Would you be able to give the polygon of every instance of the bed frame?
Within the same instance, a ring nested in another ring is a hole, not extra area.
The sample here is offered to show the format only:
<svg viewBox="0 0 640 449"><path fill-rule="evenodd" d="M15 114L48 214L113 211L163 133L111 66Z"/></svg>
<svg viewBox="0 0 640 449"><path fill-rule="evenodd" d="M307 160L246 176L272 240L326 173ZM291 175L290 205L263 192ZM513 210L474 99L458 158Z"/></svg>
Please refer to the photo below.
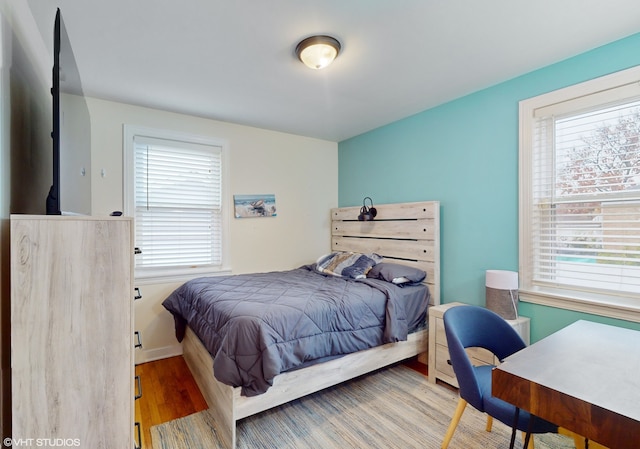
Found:
<svg viewBox="0 0 640 449"><path fill-rule="evenodd" d="M188 327L183 343L184 357L216 421L216 430L226 449L236 449L236 421L364 374L417 355L423 363L427 364L428 334L426 328L409 335L407 341L392 343L346 355L336 359L278 375L267 392L257 396L247 397L241 395L241 389L218 382L213 375L213 359L196 335ZM386 261L419 267L428 273L426 281L431 291L431 305L440 304L440 230L439 201L376 205L377 215L374 221L362 222L357 220L361 207L348 207L332 209L332 251L374 252L384 256Z"/></svg>

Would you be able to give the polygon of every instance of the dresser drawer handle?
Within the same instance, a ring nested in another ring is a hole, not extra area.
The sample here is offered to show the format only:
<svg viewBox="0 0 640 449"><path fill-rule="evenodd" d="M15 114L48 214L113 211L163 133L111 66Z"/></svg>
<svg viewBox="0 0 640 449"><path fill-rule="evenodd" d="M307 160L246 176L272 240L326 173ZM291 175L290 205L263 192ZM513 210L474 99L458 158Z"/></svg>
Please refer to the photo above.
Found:
<svg viewBox="0 0 640 449"><path fill-rule="evenodd" d="M134 288L134 289L136 293L135 297L134 295L134 300L137 300L142 298L142 295L139 287Z"/></svg>
<svg viewBox="0 0 640 449"><path fill-rule="evenodd" d="M140 348L143 346L141 340L141 336L139 331L135 331L134 333L135 339L134 348Z"/></svg>
<svg viewBox="0 0 640 449"><path fill-rule="evenodd" d="M135 400L136 400L141 398L142 396L141 377L138 375L135 376L135 377L137 385L138 394L134 396Z"/></svg>
<svg viewBox="0 0 640 449"><path fill-rule="evenodd" d="M134 424L137 431L137 442L134 442L134 449L141 449L141 426L139 422L135 422L135 424Z"/></svg>

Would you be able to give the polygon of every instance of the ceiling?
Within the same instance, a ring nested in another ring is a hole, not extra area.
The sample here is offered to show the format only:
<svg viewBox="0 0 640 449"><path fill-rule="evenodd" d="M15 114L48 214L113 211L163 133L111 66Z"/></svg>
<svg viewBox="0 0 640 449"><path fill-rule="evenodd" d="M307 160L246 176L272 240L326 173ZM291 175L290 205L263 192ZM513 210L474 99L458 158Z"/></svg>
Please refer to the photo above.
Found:
<svg viewBox="0 0 640 449"><path fill-rule="evenodd" d="M81 77L85 95L338 142L424 110L635 33L640 31L640 7L637 0L337 0L56 0L63 15ZM342 43L342 52L331 67L317 71L306 68L293 54L298 41L313 34L330 34ZM51 48L56 1L26 0L46 45Z"/></svg>

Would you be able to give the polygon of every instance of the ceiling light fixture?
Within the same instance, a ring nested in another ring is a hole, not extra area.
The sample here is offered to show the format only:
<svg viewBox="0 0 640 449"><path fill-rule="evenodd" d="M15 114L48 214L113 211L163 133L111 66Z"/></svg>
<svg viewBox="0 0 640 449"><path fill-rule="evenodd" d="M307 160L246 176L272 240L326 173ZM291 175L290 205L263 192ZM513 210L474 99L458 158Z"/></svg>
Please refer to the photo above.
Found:
<svg viewBox="0 0 640 449"><path fill-rule="evenodd" d="M332 37L324 35L315 35L307 38L301 41L296 47L295 52L300 61L310 68L315 69L321 69L326 67L331 64L338 55L341 49L341 45L338 40Z"/></svg>

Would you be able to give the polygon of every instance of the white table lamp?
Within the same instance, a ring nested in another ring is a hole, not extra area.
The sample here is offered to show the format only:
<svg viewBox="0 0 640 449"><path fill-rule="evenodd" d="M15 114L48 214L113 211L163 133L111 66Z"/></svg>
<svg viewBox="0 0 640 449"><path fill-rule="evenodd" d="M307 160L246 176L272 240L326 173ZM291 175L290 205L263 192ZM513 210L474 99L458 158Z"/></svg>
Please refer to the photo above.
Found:
<svg viewBox="0 0 640 449"><path fill-rule="evenodd" d="M486 270L486 307L506 319L513 320L518 318L517 303L518 305L518 272L501 270Z"/></svg>

